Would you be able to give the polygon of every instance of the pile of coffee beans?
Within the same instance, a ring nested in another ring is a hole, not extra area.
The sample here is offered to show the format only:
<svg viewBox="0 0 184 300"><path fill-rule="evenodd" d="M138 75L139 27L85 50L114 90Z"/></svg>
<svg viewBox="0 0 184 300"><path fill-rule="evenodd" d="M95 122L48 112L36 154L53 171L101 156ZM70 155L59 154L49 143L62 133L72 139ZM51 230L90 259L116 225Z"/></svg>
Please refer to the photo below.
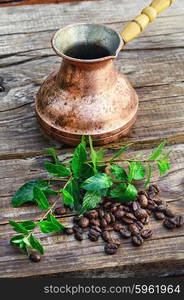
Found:
<svg viewBox="0 0 184 300"><path fill-rule="evenodd" d="M97 209L88 211L81 217L73 217L74 226L66 230L66 234L73 234L77 241L82 241L84 233L87 231L88 238L93 242L98 241L100 237L105 241L104 252L111 255L116 253L120 244L122 239L126 239L130 238L133 245L136 246L141 246L147 238L151 238L153 233L151 228L147 228L150 222L150 216L153 215L156 220L162 220L164 226L169 229L179 228L184 225L184 218L180 215L175 216L172 210L168 207L168 203L158 198L159 190L156 185L151 185L147 191L140 191L136 200L132 202L123 203L117 202L113 199L105 198ZM56 212L57 214L58 208Z"/></svg>

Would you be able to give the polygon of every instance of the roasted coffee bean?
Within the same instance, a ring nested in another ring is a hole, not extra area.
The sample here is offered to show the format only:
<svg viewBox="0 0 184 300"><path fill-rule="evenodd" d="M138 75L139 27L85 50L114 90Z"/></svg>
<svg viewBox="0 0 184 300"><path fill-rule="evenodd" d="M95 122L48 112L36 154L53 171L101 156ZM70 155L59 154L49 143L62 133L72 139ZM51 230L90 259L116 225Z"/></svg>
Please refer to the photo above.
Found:
<svg viewBox="0 0 184 300"><path fill-rule="evenodd" d="M132 224L131 223L128 227L132 234L134 235L139 234L140 231L136 223Z"/></svg>
<svg viewBox="0 0 184 300"><path fill-rule="evenodd" d="M41 260L41 256L38 252L34 251L32 251L29 256L29 259L33 262L39 262Z"/></svg>
<svg viewBox="0 0 184 300"><path fill-rule="evenodd" d="M132 208L134 212L139 209L140 209L140 206L138 202L136 201L135 200L132 204Z"/></svg>
<svg viewBox="0 0 184 300"><path fill-rule="evenodd" d="M111 206L111 208L117 207L117 208L122 204L119 202L113 202Z"/></svg>
<svg viewBox="0 0 184 300"><path fill-rule="evenodd" d="M102 219L104 216L104 212L103 208L99 208L98 211L99 218Z"/></svg>
<svg viewBox="0 0 184 300"><path fill-rule="evenodd" d="M74 233L73 228L67 228L66 227L65 232L67 235L72 235Z"/></svg>
<svg viewBox="0 0 184 300"><path fill-rule="evenodd" d="M152 200L148 200L147 210L148 209L151 211L155 211L157 208L157 204Z"/></svg>
<svg viewBox="0 0 184 300"><path fill-rule="evenodd" d="M102 234L98 231L96 231L96 230L91 228L89 231L90 234L96 236L100 236Z"/></svg>
<svg viewBox="0 0 184 300"><path fill-rule="evenodd" d="M82 228L87 228L89 225L89 219L86 217L81 217L78 223L78 225Z"/></svg>
<svg viewBox="0 0 184 300"><path fill-rule="evenodd" d="M119 232L120 234L123 238L129 238L131 236L131 232L125 227L123 227L122 230L121 228Z"/></svg>
<svg viewBox="0 0 184 300"><path fill-rule="evenodd" d="M105 213L104 216L105 221L106 219L106 221L108 225L111 221L111 217L110 213Z"/></svg>
<svg viewBox="0 0 184 300"><path fill-rule="evenodd" d="M121 219L123 223L128 224L133 224L134 223L134 219L133 221L132 219L127 217L124 217Z"/></svg>
<svg viewBox="0 0 184 300"><path fill-rule="evenodd" d="M155 211L154 214L155 219L160 220L166 219L165 218L165 217L164 213L157 211Z"/></svg>
<svg viewBox="0 0 184 300"><path fill-rule="evenodd" d="M96 226L100 226L100 221L97 219L91 219L90 221L90 225Z"/></svg>
<svg viewBox="0 0 184 300"><path fill-rule="evenodd" d="M109 209L111 207L112 203L111 201L107 201L109 202L105 202L103 205L103 206L105 209Z"/></svg>
<svg viewBox="0 0 184 300"><path fill-rule="evenodd" d="M140 220L143 225L145 225L149 223L149 216L147 216L147 217Z"/></svg>
<svg viewBox="0 0 184 300"><path fill-rule="evenodd" d="M115 223L116 219L114 215L110 212L109 214L111 218L111 222L109 223Z"/></svg>
<svg viewBox="0 0 184 300"><path fill-rule="evenodd" d="M138 193L138 197L140 195L146 195L144 196L148 197L148 193L147 192L142 190L143 191L139 191Z"/></svg>
<svg viewBox="0 0 184 300"><path fill-rule="evenodd" d="M112 231L113 230L113 226L109 225L108 224L105 228L106 231Z"/></svg>
<svg viewBox="0 0 184 300"><path fill-rule="evenodd" d="M113 225L113 229L116 231L120 231L123 227L122 223L118 222L115 222Z"/></svg>
<svg viewBox="0 0 184 300"><path fill-rule="evenodd" d="M132 213L127 212L127 214L126 212L124 217L128 218L134 221L136 221L137 220L134 214Z"/></svg>
<svg viewBox="0 0 184 300"><path fill-rule="evenodd" d="M103 218L100 222L101 229L102 228L104 228L104 230L107 226L108 225L106 220Z"/></svg>
<svg viewBox="0 0 184 300"><path fill-rule="evenodd" d="M167 203L165 201L161 201L159 204L158 206L157 204L157 211L161 212L165 212L167 208Z"/></svg>
<svg viewBox="0 0 184 300"><path fill-rule="evenodd" d="M112 207L111 206L110 212L115 213L113 212L117 211L118 207L116 206Z"/></svg>
<svg viewBox="0 0 184 300"><path fill-rule="evenodd" d="M160 191L159 187L156 185L150 185L148 191L148 193L155 192L155 194L158 194Z"/></svg>
<svg viewBox="0 0 184 300"><path fill-rule="evenodd" d="M129 211L129 208L121 204L118 206L118 210L123 210L128 209Z"/></svg>
<svg viewBox="0 0 184 300"><path fill-rule="evenodd" d="M74 233L78 233L82 234L83 232L82 228L77 225L74 225L73 228Z"/></svg>
<svg viewBox="0 0 184 300"><path fill-rule="evenodd" d="M102 232L101 228L98 226L93 226L90 228L100 233Z"/></svg>
<svg viewBox="0 0 184 300"><path fill-rule="evenodd" d="M150 229L146 229L141 232L141 236L145 239L146 239L150 238L153 234L152 230Z"/></svg>
<svg viewBox="0 0 184 300"><path fill-rule="evenodd" d="M127 206L124 206L123 209L125 212L131 212L131 208Z"/></svg>
<svg viewBox="0 0 184 300"><path fill-rule="evenodd" d="M78 232L75 232L74 236L76 240L81 241L83 240L83 236L82 233Z"/></svg>
<svg viewBox="0 0 184 300"><path fill-rule="evenodd" d="M74 224L75 223L78 223L80 219L80 217L79 216L75 216L73 219Z"/></svg>
<svg viewBox="0 0 184 300"><path fill-rule="evenodd" d="M168 207L165 211L165 215L168 217L175 217L175 215L173 211L169 208Z"/></svg>
<svg viewBox="0 0 184 300"><path fill-rule="evenodd" d="M140 221L136 221L136 225L138 226L139 230L142 230L144 227L143 223Z"/></svg>
<svg viewBox="0 0 184 300"><path fill-rule="evenodd" d="M125 214L126 213L122 210L118 209L114 214L115 218L118 219L122 218Z"/></svg>
<svg viewBox="0 0 184 300"><path fill-rule="evenodd" d="M109 241L112 243L117 245L118 246L122 245L121 244L121 243L120 239L116 238L113 238Z"/></svg>
<svg viewBox="0 0 184 300"><path fill-rule="evenodd" d="M103 231L101 235L104 241L108 241L106 242L110 241L111 237L111 233L110 235L109 231L105 231L107 230Z"/></svg>
<svg viewBox="0 0 184 300"><path fill-rule="evenodd" d="M88 233L88 237L91 241L95 242L98 241L99 237L100 236L96 236L90 233Z"/></svg>
<svg viewBox="0 0 184 300"><path fill-rule="evenodd" d="M138 219L142 219L147 217L148 215L146 210L144 209L140 209L136 211L135 210L135 215L137 218Z"/></svg>
<svg viewBox="0 0 184 300"><path fill-rule="evenodd" d="M176 226L178 227L182 227L184 224L184 219L182 215L179 215L175 217Z"/></svg>
<svg viewBox="0 0 184 300"><path fill-rule="evenodd" d="M132 241L135 246L141 246L142 245L144 241L142 237L139 235L135 235L133 236L132 237Z"/></svg>
<svg viewBox="0 0 184 300"><path fill-rule="evenodd" d="M85 214L85 216L89 218L90 219L94 218L95 220L98 216L98 211L96 210L89 210L91 211L87 211Z"/></svg>
<svg viewBox="0 0 184 300"><path fill-rule="evenodd" d="M148 205L148 199L146 195L142 194L138 196L138 201L141 207L146 208Z"/></svg>
<svg viewBox="0 0 184 300"><path fill-rule="evenodd" d="M62 215L66 214L67 210L65 207L59 207L55 209L54 212L55 215Z"/></svg>
<svg viewBox="0 0 184 300"><path fill-rule="evenodd" d="M150 209L146 208L146 211L149 216L152 214L152 213Z"/></svg>
<svg viewBox="0 0 184 300"><path fill-rule="evenodd" d="M169 229L172 229L176 228L176 220L173 218L166 218L163 223L164 226Z"/></svg>
<svg viewBox="0 0 184 300"><path fill-rule="evenodd" d="M104 248L105 253L111 255L115 254L116 253L118 248L117 244L111 243L107 243Z"/></svg>

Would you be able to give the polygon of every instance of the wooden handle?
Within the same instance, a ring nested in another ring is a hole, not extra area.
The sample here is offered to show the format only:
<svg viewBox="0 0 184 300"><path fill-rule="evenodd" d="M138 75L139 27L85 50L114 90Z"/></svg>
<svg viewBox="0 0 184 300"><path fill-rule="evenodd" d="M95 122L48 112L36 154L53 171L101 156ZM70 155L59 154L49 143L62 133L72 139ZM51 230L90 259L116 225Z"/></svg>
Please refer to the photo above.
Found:
<svg viewBox="0 0 184 300"><path fill-rule="evenodd" d="M127 43L139 35L148 25L150 23L153 21L154 21L158 14L167 8L173 3L177 0L153 0L151 4L147 7L143 9L140 15L136 17L133 21L129 23L121 33L120 33L123 39L125 44Z"/></svg>

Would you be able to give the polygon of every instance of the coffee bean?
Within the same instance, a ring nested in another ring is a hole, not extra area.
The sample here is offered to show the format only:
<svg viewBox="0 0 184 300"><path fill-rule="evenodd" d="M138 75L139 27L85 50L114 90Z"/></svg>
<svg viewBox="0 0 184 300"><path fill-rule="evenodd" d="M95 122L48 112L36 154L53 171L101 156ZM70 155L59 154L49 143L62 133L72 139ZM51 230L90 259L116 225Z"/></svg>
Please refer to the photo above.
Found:
<svg viewBox="0 0 184 300"><path fill-rule="evenodd" d="M145 239L146 239L150 238L153 234L152 230L150 229L146 229L141 232L141 236Z"/></svg>
<svg viewBox="0 0 184 300"><path fill-rule="evenodd" d="M115 222L113 226L113 229L116 231L120 231L123 227L122 223L118 222Z"/></svg>
<svg viewBox="0 0 184 300"><path fill-rule="evenodd" d="M139 235L135 235L133 236L132 237L132 243L136 246L141 246L142 245L144 241L142 237Z"/></svg>
<svg viewBox="0 0 184 300"><path fill-rule="evenodd" d="M109 241L112 243L117 245L118 246L122 245L121 244L121 243L120 239L116 238L113 238Z"/></svg>
<svg viewBox="0 0 184 300"><path fill-rule="evenodd" d="M150 185L148 191L148 193L155 192L153 193L158 194L160 191L159 187L156 185Z"/></svg>
<svg viewBox="0 0 184 300"><path fill-rule="evenodd" d="M104 216L105 221L106 219L106 221L108 225L111 221L111 217L110 213L105 213Z"/></svg>
<svg viewBox="0 0 184 300"><path fill-rule="evenodd" d="M107 221L103 218L100 222L101 228L104 228L104 230L107 226Z"/></svg>
<svg viewBox="0 0 184 300"><path fill-rule="evenodd" d="M41 256L38 252L33 250L29 255L29 259L33 262L39 262L41 260Z"/></svg>
<svg viewBox="0 0 184 300"><path fill-rule="evenodd" d="M131 212L131 208L127 206L124 206L123 209L125 212Z"/></svg>
<svg viewBox="0 0 184 300"><path fill-rule="evenodd" d="M110 201L106 202L103 204L103 206L105 209L109 209L112 204L112 202Z"/></svg>
<svg viewBox="0 0 184 300"><path fill-rule="evenodd" d="M59 207L55 209L54 212L55 215L62 215L66 214L67 210L65 207Z"/></svg>
<svg viewBox="0 0 184 300"><path fill-rule="evenodd" d="M128 224L133 224L134 223L134 219L133 221L132 219L127 217L123 217L122 220L123 223Z"/></svg>
<svg viewBox="0 0 184 300"><path fill-rule="evenodd" d="M83 236L82 233L78 232L75 232L74 236L76 240L81 241L83 240Z"/></svg>
<svg viewBox="0 0 184 300"><path fill-rule="evenodd" d="M79 216L75 216L73 219L74 224L75 223L78 223L80 219L80 217Z"/></svg>
<svg viewBox="0 0 184 300"><path fill-rule="evenodd" d="M111 222L109 223L115 223L116 220L114 215L110 212L109 214L111 218Z"/></svg>
<svg viewBox="0 0 184 300"><path fill-rule="evenodd" d="M74 231L73 232L73 228L67 228L66 227L65 232L67 235L72 235Z"/></svg>
<svg viewBox="0 0 184 300"><path fill-rule="evenodd" d="M157 211L161 212L165 212L167 208L167 203L165 201L161 201L157 207Z"/></svg>
<svg viewBox="0 0 184 300"><path fill-rule="evenodd" d="M121 228L119 232L120 234L123 238L129 238L131 236L131 232L125 227L123 227L122 230Z"/></svg>
<svg viewBox="0 0 184 300"><path fill-rule="evenodd" d="M168 217L175 217L175 215L173 211L169 208L168 207L165 211L165 215Z"/></svg>
<svg viewBox="0 0 184 300"><path fill-rule="evenodd" d="M148 197L148 193L147 192L142 190L143 191L139 191L138 193L138 197L140 195L146 195L144 196Z"/></svg>
<svg viewBox="0 0 184 300"><path fill-rule="evenodd" d="M87 228L89 225L89 219L86 217L81 217L78 223L78 225L82 228Z"/></svg>
<svg viewBox="0 0 184 300"><path fill-rule="evenodd" d="M142 194L138 196L138 201L141 207L146 208L148 205L148 197L147 199L146 195Z"/></svg>
<svg viewBox="0 0 184 300"><path fill-rule="evenodd" d="M146 210L144 209L140 209L136 211L135 210L135 215L137 218L138 219L142 219L147 217L148 215Z"/></svg>
<svg viewBox="0 0 184 300"><path fill-rule="evenodd" d="M152 214L151 209L150 211L147 207L146 209L147 213L149 216Z"/></svg>
<svg viewBox="0 0 184 300"><path fill-rule="evenodd" d="M112 231L113 229L114 228L110 225L107 225L105 228L106 231Z"/></svg>
<svg viewBox="0 0 184 300"><path fill-rule="evenodd" d="M98 211L99 218L102 219L104 216L104 212L103 208L99 208Z"/></svg>
<svg viewBox="0 0 184 300"><path fill-rule="evenodd" d="M116 244L112 243L107 243L104 248L105 253L111 255L115 254L117 252L118 246Z"/></svg>
<svg viewBox="0 0 184 300"><path fill-rule="evenodd" d="M134 214L132 213L125 213L125 216L124 217L128 218L133 221L136 221L137 220Z"/></svg>
<svg viewBox="0 0 184 300"><path fill-rule="evenodd" d="M93 226L90 228L100 233L102 232L101 228L98 226Z"/></svg>
<svg viewBox="0 0 184 300"><path fill-rule="evenodd" d="M149 223L149 216L147 216L147 217L140 220L143 225L145 225Z"/></svg>
<svg viewBox="0 0 184 300"><path fill-rule="evenodd" d="M155 211L157 208L157 204L152 200L148 200L147 210L148 209L151 211Z"/></svg>
<svg viewBox="0 0 184 300"><path fill-rule="evenodd" d="M136 225L138 226L139 230L142 230L144 227L143 223L140 221L136 221Z"/></svg>
<svg viewBox="0 0 184 300"><path fill-rule="evenodd" d="M178 227L178 228L183 226L184 224L184 219L182 215L179 215L175 217L176 226Z"/></svg>
<svg viewBox="0 0 184 300"><path fill-rule="evenodd" d="M77 225L74 225L73 227L73 231L74 233L78 233L82 234L83 232L82 228Z"/></svg>
<svg viewBox="0 0 184 300"><path fill-rule="evenodd" d="M118 219L122 218L125 214L126 213L122 210L118 209L114 214L115 218Z"/></svg>
<svg viewBox="0 0 184 300"><path fill-rule="evenodd" d="M132 234L134 235L139 234L140 231L136 223L132 224L131 223L128 227Z"/></svg>
<svg viewBox="0 0 184 300"><path fill-rule="evenodd" d="M110 231L105 231L107 230L103 231L101 235L103 239L103 240L108 242L111 238L111 236L109 232Z"/></svg>
<svg viewBox="0 0 184 300"><path fill-rule="evenodd" d="M96 226L100 226L100 221L97 219L91 219L90 221L90 225Z"/></svg>
<svg viewBox="0 0 184 300"><path fill-rule="evenodd" d="M113 212L117 211L118 207L116 206L112 207L111 206L110 212L115 213Z"/></svg>
<svg viewBox="0 0 184 300"><path fill-rule="evenodd" d="M99 237L100 236L96 236L90 233L88 233L88 237L91 241L95 242L98 241Z"/></svg>
<svg viewBox="0 0 184 300"><path fill-rule="evenodd" d="M90 219L94 218L95 220L98 216L98 211L96 210L89 210L91 211L87 211L85 214L85 216L89 218Z"/></svg>
<svg viewBox="0 0 184 300"><path fill-rule="evenodd" d="M99 236L102 234L98 231L96 231L96 230L91 228L89 231L90 234L98 237Z"/></svg>
<svg viewBox="0 0 184 300"><path fill-rule="evenodd" d="M155 219L160 220L166 219L165 218L165 217L164 213L157 211L153 213L155 214L154 215Z"/></svg>
<svg viewBox="0 0 184 300"><path fill-rule="evenodd" d="M140 206L138 202L136 201L135 200L132 204L132 208L134 212L139 209L140 209Z"/></svg>
<svg viewBox="0 0 184 300"><path fill-rule="evenodd" d="M124 210L128 209L129 212L129 208L121 204L122 205L118 206L118 210Z"/></svg>
<svg viewBox="0 0 184 300"><path fill-rule="evenodd" d="M164 226L169 229L172 229L176 228L176 220L173 218L166 218L163 223Z"/></svg>

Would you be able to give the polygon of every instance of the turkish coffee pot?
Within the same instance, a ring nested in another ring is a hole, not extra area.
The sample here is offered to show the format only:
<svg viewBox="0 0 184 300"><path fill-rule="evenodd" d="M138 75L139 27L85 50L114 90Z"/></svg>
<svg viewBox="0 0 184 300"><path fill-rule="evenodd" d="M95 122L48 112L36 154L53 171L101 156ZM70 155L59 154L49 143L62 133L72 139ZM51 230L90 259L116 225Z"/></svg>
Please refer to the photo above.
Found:
<svg viewBox="0 0 184 300"><path fill-rule="evenodd" d="M120 34L105 25L85 23L73 24L60 29L55 33L52 39L52 47L57 54L63 58L59 71L54 72L50 74L41 86L36 97L36 111L37 119L43 130L46 134L64 143L71 145L77 145L80 141L82 136L91 135L95 145L101 145L117 141L123 136L127 135L130 129L136 120L138 108L138 96L125 75L115 69L113 63L123 46L141 33L157 16L162 11L170 6L176 0L154 0L149 6L142 10L141 14L128 24Z"/></svg>

